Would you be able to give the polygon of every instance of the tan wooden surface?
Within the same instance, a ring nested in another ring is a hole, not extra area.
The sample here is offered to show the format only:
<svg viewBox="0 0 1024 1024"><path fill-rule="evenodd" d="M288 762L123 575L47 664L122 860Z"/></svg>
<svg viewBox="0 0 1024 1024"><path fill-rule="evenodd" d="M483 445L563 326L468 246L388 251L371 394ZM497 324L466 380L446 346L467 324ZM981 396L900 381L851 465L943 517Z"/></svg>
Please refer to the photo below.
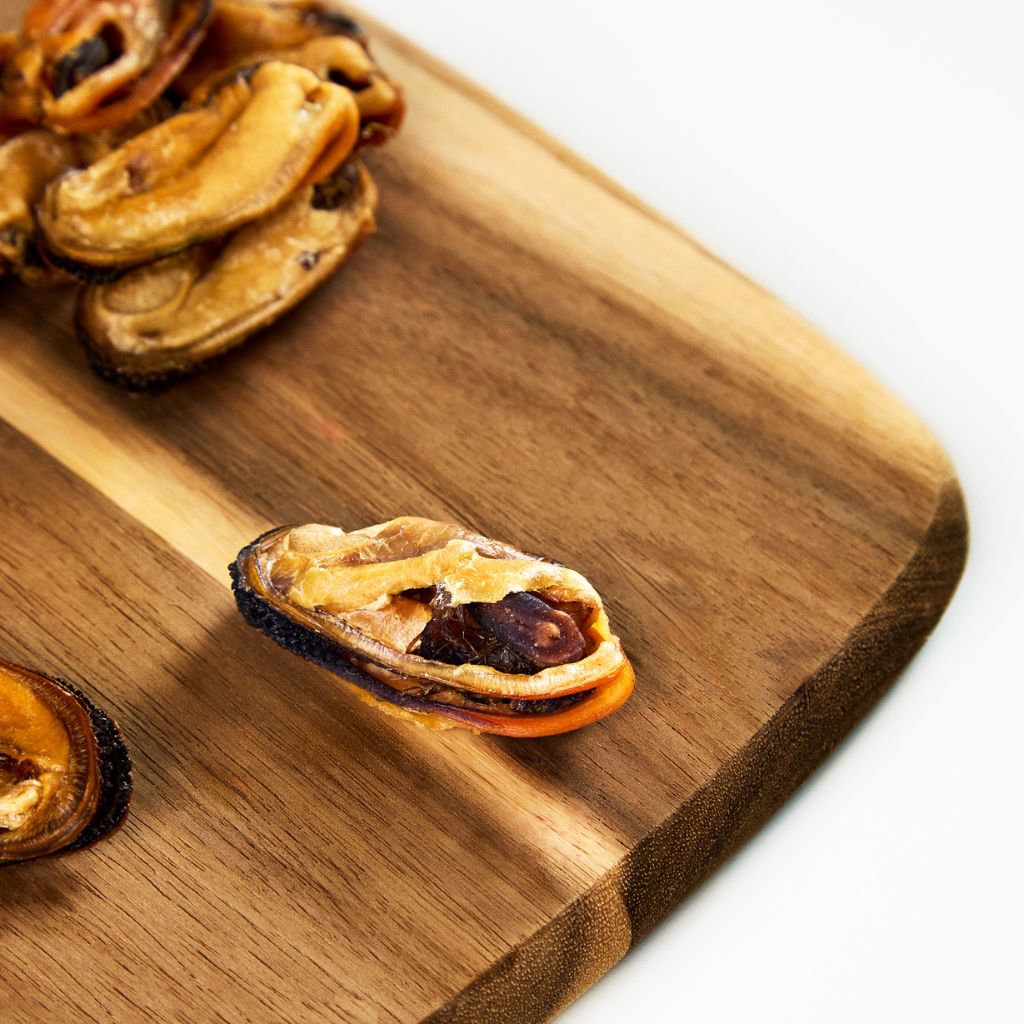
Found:
<svg viewBox="0 0 1024 1024"><path fill-rule="evenodd" d="M403 136L369 160L381 188L380 230L344 272L287 318L204 375L152 399L126 396L91 376L72 334L68 293L37 293L0 281L1 654L81 684L119 717L136 759L136 796L126 827L94 851L0 871L0 1004L5 1022L525 1022L545 1021L618 959L783 801L892 681L936 622L960 574L967 539L963 505L951 467L924 426L847 357L777 302L508 113L400 40L378 34L381 61L407 84L411 113ZM316 519L355 528L405 513L452 519L577 567L597 585L637 670L637 693L622 713L578 734L533 742L418 731L371 711L320 672L253 633L234 611L225 566L241 545L270 525ZM0 23L21 5L0 0Z"/></svg>

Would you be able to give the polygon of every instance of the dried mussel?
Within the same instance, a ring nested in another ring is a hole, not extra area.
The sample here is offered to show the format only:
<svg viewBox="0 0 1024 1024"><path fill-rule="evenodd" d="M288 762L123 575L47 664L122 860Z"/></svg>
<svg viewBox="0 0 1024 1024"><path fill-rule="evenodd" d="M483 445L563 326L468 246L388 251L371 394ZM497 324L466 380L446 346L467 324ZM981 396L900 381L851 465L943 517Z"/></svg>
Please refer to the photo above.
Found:
<svg viewBox="0 0 1024 1024"><path fill-rule="evenodd" d="M131 793L131 762L117 724L73 686L0 659L0 865L76 850L99 841L119 825L126 814Z"/></svg>
<svg viewBox="0 0 1024 1024"><path fill-rule="evenodd" d="M373 61L363 32L349 18L327 10L320 4L304 4L297 6L272 5L261 7L259 16L252 15L252 4L232 2L217 5L215 18L206 41L176 88L187 89L191 103L202 99L223 77L226 69L234 70L272 60L286 61L310 69L321 78L346 87L354 94L361 116L360 143L373 145L387 140L400 126L404 113L404 100L400 87Z"/></svg>
<svg viewBox="0 0 1024 1024"><path fill-rule="evenodd" d="M61 265L85 278L105 276L90 268L124 268L153 260L230 231L277 208L304 183L315 183L328 175L350 154L359 133L359 114L351 92L294 65L272 61L221 85L203 106L182 112L143 132L86 169L62 176L48 188L38 208L39 223L49 254Z"/></svg>
<svg viewBox="0 0 1024 1024"><path fill-rule="evenodd" d="M114 282L89 285L80 292L77 315L78 334L99 374L133 390L149 390L193 371L205 361L226 351L297 303L342 264L373 229L378 192L363 164L353 157L324 182L304 187L275 212L242 228L225 239L218 239L133 270Z"/></svg>
<svg viewBox="0 0 1024 1024"><path fill-rule="evenodd" d="M107 129L129 120L156 99L180 73L202 39L211 10L210 0L37 0L27 12L0 73L0 121L50 125L67 132L81 133Z"/></svg>
<svg viewBox="0 0 1024 1024"><path fill-rule="evenodd" d="M71 136L78 159L76 168L88 167L122 146L136 136L160 123L177 112L177 108L164 96L126 120L111 128Z"/></svg>
<svg viewBox="0 0 1024 1024"><path fill-rule="evenodd" d="M254 55L290 50L300 47L312 39L323 36L340 35L353 39L366 47L368 42L364 31L358 22L322 0L288 0L284 2L265 2L249 0L216 0L208 30L194 57L175 84L175 90L185 97L199 85L226 69L249 63Z"/></svg>
<svg viewBox="0 0 1024 1024"><path fill-rule="evenodd" d="M22 133L0 144L0 275L8 272L16 274L30 284L45 284L64 276L43 262L35 242L35 224L32 210L48 183L75 164L75 149L69 139L44 129L37 129Z"/></svg>
<svg viewBox="0 0 1024 1024"><path fill-rule="evenodd" d="M272 529L242 550L230 568L237 605L248 622L288 649L337 673L384 710L434 728L459 727L516 737L534 737L566 732L589 724L613 712L627 700L633 688L633 672L609 626L600 596L580 573L457 526L409 516L353 532L319 524Z"/></svg>

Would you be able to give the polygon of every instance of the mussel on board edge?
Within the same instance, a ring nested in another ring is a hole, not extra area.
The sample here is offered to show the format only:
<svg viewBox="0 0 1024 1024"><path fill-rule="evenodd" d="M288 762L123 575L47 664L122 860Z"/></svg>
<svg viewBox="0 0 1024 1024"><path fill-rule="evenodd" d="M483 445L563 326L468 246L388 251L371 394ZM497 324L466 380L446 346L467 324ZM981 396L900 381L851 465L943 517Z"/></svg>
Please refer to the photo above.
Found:
<svg viewBox="0 0 1024 1024"><path fill-rule="evenodd" d="M132 763L118 724L80 690L66 682L0 659L0 866L78 850L90 846L109 835L125 819L132 792Z"/></svg>
<svg viewBox="0 0 1024 1024"><path fill-rule="evenodd" d="M217 0L204 38L194 56L174 84L174 91L186 98L200 85L227 68L252 61L255 55L295 49L316 38L327 36L342 36L352 39L368 50L369 40L362 26L332 3L321 0L294 0L253 3L248 0Z"/></svg>
<svg viewBox="0 0 1024 1024"><path fill-rule="evenodd" d="M287 649L336 673L382 710L430 728L456 727L514 737L536 737L568 732L604 718L624 704L633 690L633 671L610 627L600 596L580 573L457 526L414 517L406 517L348 533L338 528L316 524L273 529L244 547L229 568L238 607L247 621Z"/></svg>

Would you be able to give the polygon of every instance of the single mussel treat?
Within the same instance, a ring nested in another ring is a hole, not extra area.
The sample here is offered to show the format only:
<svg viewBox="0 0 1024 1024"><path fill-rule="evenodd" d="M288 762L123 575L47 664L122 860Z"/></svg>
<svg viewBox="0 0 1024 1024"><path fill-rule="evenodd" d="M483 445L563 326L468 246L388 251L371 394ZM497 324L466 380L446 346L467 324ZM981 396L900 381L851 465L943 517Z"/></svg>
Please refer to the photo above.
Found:
<svg viewBox="0 0 1024 1024"><path fill-rule="evenodd" d="M600 596L580 573L457 526L414 517L405 517L350 533L325 524L284 527L267 532L242 550L230 568L237 605L247 621L289 650L336 673L383 710L433 728L457 727L514 737L537 737L567 732L595 722L619 708L633 692L633 671L610 627Z"/></svg>
<svg viewBox="0 0 1024 1024"><path fill-rule="evenodd" d="M304 27L310 38L288 47L275 46L272 33L259 45L259 38L230 25L222 30L220 46L208 41L212 53L200 53L194 65L190 66L187 80L196 79L188 94L190 103L201 102L225 75L242 68L274 60L287 62L309 69L322 79L346 87L354 94L361 116L360 144L378 144L390 138L400 127L404 114L404 99L401 89L374 61L365 43L349 34L322 34L323 22L315 21ZM209 61L211 68L204 79L198 78L204 58ZM295 39L300 33L289 32L276 38Z"/></svg>
<svg viewBox="0 0 1024 1024"><path fill-rule="evenodd" d="M0 74L0 121L45 124L68 132L81 133L107 129L128 120L155 100L179 74L202 39L211 11L211 0L120 0L116 2L84 2L80 0L36 0L25 15L20 31L11 43Z"/></svg>
<svg viewBox="0 0 1024 1024"><path fill-rule="evenodd" d="M0 659L0 866L80 849L103 839L124 820L131 795L131 762L118 725L80 691L67 683Z"/></svg>
<svg viewBox="0 0 1024 1024"><path fill-rule="evenodd" d="M243 68L272 60L283 61L312 70L319 78L345 87L353 93L360 113L361 122L360 141L364 143L379 143L392 135L399 127L404 114L404 101L400 89L375 63L364 46L348 36L318 36L295 49L249 54L237 63L236 68ZM189 99L194 102L201 101L224 75L219 72L193 91Z"/></svg>
<svg viewBox="0 0 1024 1024"><path fill-rule="evenodd" d="M202 107L182 112L145 131L84 170L64 175L48 188L38 208L39 223L50 255L64 267L89 278L89 269L137 265L226 233L275 209L301 185L323 179L349 155L359 134L359 114L352 93L294 65L273 61L224 83Z"/></svg>
<svg viewBox="0 0 1024 1024"><path fill-rule="evenodd" d="M373 230L377 191L363 164L354 157L324 182L301 189L278 210L226 236L138 268L113 282L88 285L80 292L77 315L78 334L96 371L130 390L150 390L186 374L235 345L297 303L343 263Z"/></svg>

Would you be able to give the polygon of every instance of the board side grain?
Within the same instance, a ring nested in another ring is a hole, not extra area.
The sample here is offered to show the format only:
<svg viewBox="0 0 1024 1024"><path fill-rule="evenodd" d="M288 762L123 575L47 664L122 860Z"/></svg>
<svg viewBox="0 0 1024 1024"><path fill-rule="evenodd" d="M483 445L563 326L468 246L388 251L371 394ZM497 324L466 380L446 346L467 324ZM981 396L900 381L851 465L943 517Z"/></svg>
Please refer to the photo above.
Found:
<svg viewBox="0 0 1024 1024"><path fill-rule="evenodd" d="M779 710L714 780L639 843L613 870L519 948L509 953L453 1000L433 1012L422 1024L478 1024L483 1021L527 1022L548 1021L578 997L651 930L769 819L881 698L934 630L953 594L966 562L968 539L967 512L958 482L952 476L941 492L932 523L920 547L903 572L837 652Z"/></svg>
<svg viewBox="0 0 1024 1024"><path fill-rule="evenodd" d="M0 508L8 541L0 557L1 654L75 682L118 719L135 762L135 795L123 828L89 852L0 870L0 984L6 1020L22 1024L45 1018L54 1022L204 1020L298 1022L340 1018L353 1023L418 1020L450 995L454 977L468 977L558 913L591 875L593 825L569 808L506 780L504 812L496 814L481 780L456 771L425 742L409 745L406 727L362 706L326 675L259 640L235 613L227 590L5 424L0 426ZM515 821L541 813L566 822L559 865Z"/></svg>

